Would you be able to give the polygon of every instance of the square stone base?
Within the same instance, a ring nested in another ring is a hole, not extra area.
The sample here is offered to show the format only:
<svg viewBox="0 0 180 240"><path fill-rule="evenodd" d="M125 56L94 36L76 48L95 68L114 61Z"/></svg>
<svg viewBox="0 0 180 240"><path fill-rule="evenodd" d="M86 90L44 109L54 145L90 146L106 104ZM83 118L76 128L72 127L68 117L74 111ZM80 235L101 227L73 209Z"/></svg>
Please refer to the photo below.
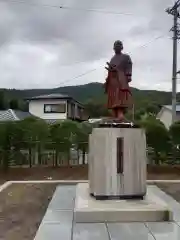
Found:
<svg viewBox="0 0 180 240"><path fill-rule="evenodd" d="M90 196L89 191L89 183L79 183L76 188L76 195L74 213L74 218L75 222L82 223L86 223L109 222L149 222L168 221L172 220L172 214L165 202L163 200L156 196L150 188L148 189L146 197L142 200L96 200Z"/></svg>

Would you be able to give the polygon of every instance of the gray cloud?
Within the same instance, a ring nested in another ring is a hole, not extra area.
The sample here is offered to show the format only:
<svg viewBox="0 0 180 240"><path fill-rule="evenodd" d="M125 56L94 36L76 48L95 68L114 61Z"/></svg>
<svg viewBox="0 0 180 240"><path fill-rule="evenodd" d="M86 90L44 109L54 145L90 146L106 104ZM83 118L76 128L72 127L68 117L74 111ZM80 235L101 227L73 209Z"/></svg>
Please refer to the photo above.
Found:
<svg viewBox="0 0 180 240"><path fill-rule="evenodd" d="M32 6L26 4L11 2L7 0L0 2L0 64L1 86L10 88L57 87L61 85L69 85L82 84L94 81L99 81L103 82L106 74L104 70L105 62L112 56L112 45L115 39L123 39L125 51L131 55L134 63L132 85L136 87L150 89L161 89L170 90L171 86L172 42L169 38L170 35L169 30L172 25L172 17L165 13L165 9L173 4L173 0L128 0L124 1L114 0L93 0L89 1L85 0L28 0L28 3L55 5L60 5L69 6L77 10L66 10L55 8ZM111 12L118 12L131 13L130 15L106 14L89 11L79 11L80 7L82 9L98 9ZM74 77L95 68L98 70L73 80ZM162 34L162 38L154 39Z"/></svg>

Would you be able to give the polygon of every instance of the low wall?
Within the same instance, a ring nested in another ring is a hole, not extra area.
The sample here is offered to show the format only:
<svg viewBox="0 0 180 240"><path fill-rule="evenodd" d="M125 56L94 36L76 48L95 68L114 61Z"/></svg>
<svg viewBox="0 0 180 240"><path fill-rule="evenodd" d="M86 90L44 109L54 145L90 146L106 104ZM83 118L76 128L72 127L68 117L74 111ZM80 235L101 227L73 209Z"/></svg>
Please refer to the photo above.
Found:
<svg viewBox="0 0 180 240"><path fill-rule="evenodd" d="M151 174L180 174L180 165L148 165L147 168L147 172Z"/></svg>

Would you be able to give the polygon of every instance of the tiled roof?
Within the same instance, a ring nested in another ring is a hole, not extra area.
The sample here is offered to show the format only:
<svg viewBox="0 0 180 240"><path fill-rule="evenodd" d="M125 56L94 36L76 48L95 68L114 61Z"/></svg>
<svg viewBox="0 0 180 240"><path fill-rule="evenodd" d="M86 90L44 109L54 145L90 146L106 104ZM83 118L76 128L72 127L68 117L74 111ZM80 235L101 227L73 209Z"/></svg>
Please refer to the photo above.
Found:
<svg viewBox="0 0 180 240"><path fill-rule="evenodd" d="M24 112L19 110L15 110L9 109L8 110L0 111L0 121L16 121L25 119L25 118L33 116L33 115L28 112Z"/></svg>
<svg viewBox="0 0 180 240"><path fill-rule="evenodd" d="M0 114L2 114L6 112L8 110L0 110Z"/></svg>
<svg viewBox="0 0 180 240"><path fill-rule="evenodd" d="M24 99L27 100L43 100L50 99L48 100L54 99L58 99L71 100L77 103L83 108L84 108L83 104L78 101L72 97L68 95L59 93L57 93L53 94L42 95L26 98Z"/></svg>
<svg viewBox="0 0 180 240"><path fill-rule="evenodd" d="M17 117L18 118L21 120L22 120L28 117L33 117L33 115L31 113L18 110L13 110L13 111Z"/></svg>
<svg viewBox="0 0 180 240"><path fill-rule="evenodd" d="M47 94L49 95L44 95L36 96L29 98L29 100L38 99L59 99L68 98L72 98L70 96L62 94Z"/></svg>
<svg viewBox="0 0 180 240"><path fill-rule="evenodd" d="M172 105L166 105L162 106L172 111ZM176 105L176 112L180 112L180 105Z"/></svg>

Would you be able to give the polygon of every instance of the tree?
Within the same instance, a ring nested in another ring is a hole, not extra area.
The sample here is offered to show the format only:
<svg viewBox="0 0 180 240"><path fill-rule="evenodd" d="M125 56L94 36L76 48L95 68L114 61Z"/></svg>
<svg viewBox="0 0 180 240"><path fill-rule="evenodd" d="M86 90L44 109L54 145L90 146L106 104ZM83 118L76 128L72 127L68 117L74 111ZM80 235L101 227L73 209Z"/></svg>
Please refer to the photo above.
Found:
<svg viewBox="0 0 180 240"><path fill-rule="evenodd" d="M155 155L155 164L159 164L161 155L168 152L171 148L169 136L168 131L165 127L163 123L153 117L150 117L141 122L141 124L145 129L146 133L147 143L149 147L153 148Z"/></svg>
<svg viewBox="0 0 180 240"><path fill-rule="evenodd" d="M15 132L16 127L14 123L15 122L1 122L0 125L0 148L2 159L2 164L4 171L7 171L9 169L10 163L11 165L12 160L11 156L14 145L14 140L16 136L16 130Z"/></svg>
<svg viewBox="0 0 180 240"><path fill-rule="evenodd" d="M75 141L75 137L77 133L78 129L78 125L76 122L68 120L64 121L63 121L60 123L55 124L50 127L50 136L53 146L55 150L55 166L59 165L58 164L59 153L63 154L62 153L66 155L68 159L68 164L69 162L70 154L70 150L73 145L73 144Z"/></svg>
<svg viewBox="0 0 180 240"><path fill-rule="evenodd" d="M89 114L90 118L93 118L106 117L110 115L110 113L106 106L105 107L105 103L97 102L93 101L95 100L92 100L88 101L88 102L84 104L85 108L88 113L88 116Z"/></svg>
<svg viewBox="0 0 180 240"><path fill-rule="evenodd" d="M180 121L174 123L170 126L169 131L170 137L172 142L173 158L174 163L175 162L177 161L177 157L179 157L180 155Z"/></svg>
<svg viewBox="0 0 180 240"><path fill-rule="evenodd" d="M48 127L45 121L31 117L32 118L27 118L21 121L22 135L22 140L25 148L27 148L29 152L29 166L32 167L32 156L33 150L38 151L38 156L39 164L41 164L41 153L42 149L47 141L49 134Z"/></svg>
<svg viewBox="0 0 180 240"><path fill-rule="evenodd" d="M134 116L135 120L141 120L145 113L145 109L143 108L139 108L141 109L136 110Z"/></svg>
<svg viewBox="0 0 180 240"><path fill-rule="evenodd" d="M88 124L90 123L86 123L82 122L84 123L79 124L79 130L76 136L76 140L77 150L81 150L82 152L83 160L83 164L85 164L85 154L87 153L88 147L89 134L92 132L92 125Z"/></svg>
<svg viewBox="0 0 180 240"><path fill-rule="evenodd" d="M9 103L9 108L12 109L16 110L19 109L19 103L17 99L11 99Z"/></svg>
<svg viewBox="0 0 180 240"><path fill-rule="evenodd" d="M45 148L47 142L49 138L49 127L47 123L44 120L38 119L33 123L33 131L37 132L36 133L36 138L35 136L36 140L35 139L36 143L36 148L38 152L38 163L41 164L42 164L42 152Z"/></svg>
<svg viewBox="0 0 180 240"><path fill-rule="evenodd" d="M157 104L155 103L151 103L147 105L145 109L145 110L148 114L156 116L157 114L160 110L160 106Z"/></svg>
<svg viewBox="0 0 180 240"><path fill-rule="evenodd" d="M10 121L11 127L11 154L15 165L16 164L23 164L22 158L23 156L21 150L23 146L23 141L22 143L23 136L23 132L21 126L21 122L19 121L11 122Z"/></svg>
<svg viewBox="0 0 180 240"><path fill-rule="evenodd" d="M170 126L169 131L173 144L178 145L180 145L180 121L174 123Z"/></svg>
<svg viewBox="0 0 180 240"><path fill-rule="evenodd" d="M7 100L5 96L5 93L2 91L0 91L0 110L6 110L8 108L8 104Z"/></svg>

